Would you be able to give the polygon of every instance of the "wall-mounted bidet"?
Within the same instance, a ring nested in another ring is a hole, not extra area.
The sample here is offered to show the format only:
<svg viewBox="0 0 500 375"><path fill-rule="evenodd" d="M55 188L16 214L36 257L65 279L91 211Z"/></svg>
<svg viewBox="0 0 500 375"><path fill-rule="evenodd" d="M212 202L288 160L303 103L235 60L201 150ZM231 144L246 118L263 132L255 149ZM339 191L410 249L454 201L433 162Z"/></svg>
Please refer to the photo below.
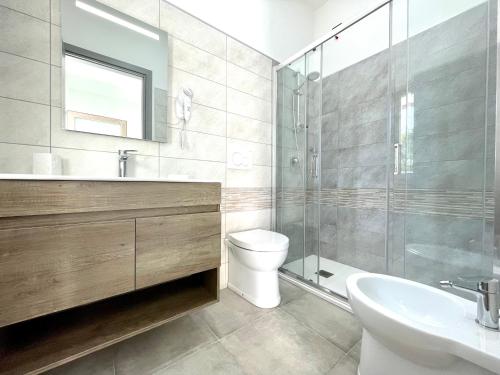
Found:
<svg viewBox="0 0 500 375"><path fill-rule="evenodd" d="M350 276L347 280L347 290L351 307L363 324L363 334L360 364L358 370L358 375L485 375L500 374L500 332L485 328L476 323L476 304L472 302L433 287L400 278L384 275L363 273Z"/></svg>
<svg viewBox="0 0 500 375"><path fill-rule="evenodd" d="M284 262L288 253L289 239L284 235L277 233L260 229L229 234L226 242L229 248L229 264L228 287L255 305L262 308L272 308L278 306L281 300L279 290L278 273L278 269Z"/></svg>

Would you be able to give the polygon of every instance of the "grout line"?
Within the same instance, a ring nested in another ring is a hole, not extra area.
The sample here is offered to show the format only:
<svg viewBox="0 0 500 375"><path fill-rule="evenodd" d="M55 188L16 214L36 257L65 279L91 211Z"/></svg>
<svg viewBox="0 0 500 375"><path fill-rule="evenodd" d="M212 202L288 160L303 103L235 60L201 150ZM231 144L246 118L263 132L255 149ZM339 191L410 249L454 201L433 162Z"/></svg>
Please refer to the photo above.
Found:
<svg viewBox="0 0 500 375"><path fill-rule="evenodd" d="M347 356L347 352L321 333L301 320L290 313L284 309L283 309L278 306L277 309L278 309L295 320L296 321L301 325L319 336L338 349ZM314 297L327 304L339 310L345 311L347 315L350 313L324 300L319 297L313 295ZM307 292L307 294L311 294L312 295L311 293Z"/></svg>
<svg viewBox="0 0 500 375"><path fill-rule="evenodd" d="M272 104L272 100L268 100L264 98L257 96L237 88L235 88L226 84L224 84L193 72L169 64L168 67L177 70L205 80L224 87L229 88L252 97L253 98ZM226 69L226 78L227 76L227 67ZM268 83L272 83L271 81ZM227 61L226 64L227 66ZM227 82L227 77L226 80Z"/></svg>
<svg viewBox="0 0 500 375"><path fill-rule="evenodd" d="M24 102L26 103L35 104L48 107L52 107L50 103L48 104L37 102L29 100L21 99L12 97L4 96L0 95L0 98L11 100ZM58 108L60 108L59 106Z"/></svg>
<svg viewBox="0 0 500 375"><path fill-rule="evenodd" d="M226 147L226 157L225 172L224 177L225 185L224 189L226 189L228 184L228 162L229 164L228 155L228 104L227 106L228 98L228 88L227 84L228 78L228 37L225 33L225 54L226 83L225 98L226 107L225 116L225 125ZM228 264L229 258L227 252L229 250L224 240L226 236L227 230L227 202L226 191L224 190L224 209L223 214L221 211L221 216L224 215L224 233L221 233L221 246L223 246L226 253L226 263L224 279L226 288L228 284ZM221 272L219 270L219 285L220 283ZM221 270L222 266L218 269Z"/></svg>
<svg viewBox="0 0 500 375"><path fill-rule="evenodd" d="M268 125L272 126L272 122L264 120L258 119L248 116L239 113L228 111L223 110L219 108L214 107L204 104L196 102L193 102L198 106L200 106L214 110L222 112L226 112L230 114L235 115L251 120L257 121L261 123L263 125ZM171 99L175 99L177 97L171 96L167 96ZM224 88L225 86L227 90L227 88L225 85Z"/></svg>
<svg viewBox="0 0 500 375"><path fill-rule="evenodd" d="M268 81L268 84L272 84L273 80L272 79L272 63L271 66L271 78L267 78L267 77L254 72L243 66L242 66L235 62L227 60L227 64L228 63L237 67L249 73L267 81Z"/></svg>
<svg viewBox="0 0 500 375"><path fill-rule="evenodd" d="M222 135L213 133L206 132L198 130L188 130L188 129L185 131L189 132L207 135L214 136L214 137L227 138L235 140L248 142L261 145L272 145L272 143L261 142L257 141L250 140L243 138L231 137L227 136L227 129L226 131L226 135ZM169 128L178 130L182 128L176 126L172 126L169 122L168 126ZM159 142L160 145L163 142ZM227 123L227 118L226 121Z"/></svg>
<svg viewBox="0 0 500 375"><path fill-rule="evenodd" d="M35 147L50 148L50 144L42 144L44 145L34 144L24 143L10 142L0 141L0 145L2 144L18 146L24 146Z"/></svg>
<svg viewBox="0 0 500 375"><path fill-rule="evenodd" d="M209 160L203 159L191 158L187 158L168 156L161 156L160 154L159 159L167 159L184 160L195 161L208 162L213 163L226 164L226 161ZM57 146L53 146L54 149L71 150L81 151L96 152L111 154L115 154L117 151L108 151L100 150L84 149L67 147ZM144 154L137 153L136 155L146 157L150 157L154 158L158 155ZM255 167L270 168L270 165L264 165L254 164ZM0 144L25 145L23 144L3 142L0 142ZM43 147L50 147L48 146L40 146L27 144L24 146Z"/></svg>
<svg viewBox="0 0 500 375"><path fill-rule="evenodd" d="M50 23L51 21L51 8L49 8L49 19L48 21L45 19L40 18L31 14L21 11L17 9L12 8L5 5L1 5L0 3L0 8L4 8L10 10L24 15L35 19L41 21L45 23ZM50 7L50 1L49 3L49 7Z"/></svg>
<svg viewBox="0 0 500 375"><path fill-rule="evenodd" d="M52 153L52 77L52 30L53 27L52 22L52 2L55 0L49 0L49 65L50 63L49 72L49 101L50 105L49 124L49 153Z"/></svg>
<svg viewBox="0 0 500 375"><path fill-rule="evenodd" d="M0 54L4 54L13 56L24 59L39 63L45 65L51 66L50 59L50 54L49 57L49 62L43 61L33 58L18 54L9 51L1 50L0 49ZM50 40L49 42L49 52L50 50ZM50 35L50 30L49 33Z"/></svg>

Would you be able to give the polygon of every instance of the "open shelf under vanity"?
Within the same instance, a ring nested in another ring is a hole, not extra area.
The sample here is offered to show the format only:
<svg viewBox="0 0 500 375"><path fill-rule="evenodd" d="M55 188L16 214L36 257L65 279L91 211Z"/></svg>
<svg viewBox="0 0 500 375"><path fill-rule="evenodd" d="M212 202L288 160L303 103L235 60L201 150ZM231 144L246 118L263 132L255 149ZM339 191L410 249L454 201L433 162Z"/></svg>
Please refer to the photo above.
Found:
<svg viewBox="0 0 500 375"><path fill-rule="evenodd" d="M0 374L38 374L157 327L180 316L213 303L217 301L218 281L218 269L216 268L189 276L181 279L107 299L102 301L7 326L0 329Z"/></svg>

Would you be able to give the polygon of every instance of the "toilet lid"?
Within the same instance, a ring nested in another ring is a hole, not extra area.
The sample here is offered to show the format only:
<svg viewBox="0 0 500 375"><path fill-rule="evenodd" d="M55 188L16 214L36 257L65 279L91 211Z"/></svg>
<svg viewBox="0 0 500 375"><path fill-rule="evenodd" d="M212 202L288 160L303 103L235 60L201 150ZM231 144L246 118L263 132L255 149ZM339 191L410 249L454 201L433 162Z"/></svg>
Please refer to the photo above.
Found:
<svg viewBox="0 0 500 375"><path fill-rule="evenodd" d="M230 242L239 247L249 250L263 252L273 252L284 251L288 249L289 241L288 237L282 234L270 231L260 229L252 230L228 234L228 238Z"/></svg>

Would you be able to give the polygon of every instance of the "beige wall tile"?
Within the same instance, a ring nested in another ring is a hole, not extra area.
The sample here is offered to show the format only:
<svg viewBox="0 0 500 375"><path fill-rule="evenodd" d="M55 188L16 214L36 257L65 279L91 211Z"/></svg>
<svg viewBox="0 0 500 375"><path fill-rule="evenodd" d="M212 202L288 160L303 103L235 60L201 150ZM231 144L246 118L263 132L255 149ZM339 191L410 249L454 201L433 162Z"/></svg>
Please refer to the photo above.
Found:
<svg viewBox="0 0 500 375"><path fill-rule="evenodd" d="M46 105L38 104L6 98L0 98L0 142L17 143L31 145L39 145L50 146L50 107Z"/></svg>
<svg viewBox="0 0 500 375"><path fill-rule="evenodd" d="M174 37L169 37L169 65L184 71L194 74L221 84L226 84L226 61L216 56L182 41Z"/></svg>
<svg viewBox="0 0 500 375"><path fill-rule="evenodd" d="M123 13L142 21L155 27L159 27L159 6L160 0L98 0L99 2L115 9Z"/></svg>
<svg viewBox="0 0 500 375"><path fill-rule="evenodd" d="M249 70L267 79L272 79L272 61L271 59L252 49L237 41L230 37L228 37L227 44L227 61Z"/></svg>
<svg viewBox="0 0 500 375"><path fill-rule="evenodd" d="M128 167L127 174L128 176L138 178L159 178L159 158L151 156L137 154L133 154L129 159L127 169Z"/></svg>
<svg viewBox="0 0 500 375"><path fill-rule="evenodd" d="M226 162L226 138L218 136L195 132L190 131L186 131L184 148L182 150L180 143L180 137L181 133L180 129L174 128L169 128L168 136L169 142L160 144L160 156L166 157L192 159L201 160Z"/></svg>
<svg viewBox="0 0 500 375"><path fill-rule="evenodd" d="M118 177L118 159L116 154L109 152L101 152L84 150L68 149L53 147L51 152L61 157L63 165L63 175L76 176L101 177Z"/></svg>
<svg viewBox="0 0 500 375"><path fill-rule="evenodd" d="M193 102L205 105L214 108L226 111L226 90L225 86L177 69L170 66L169 71L170 82L169 83L171 95L175 97L178 93L180 88L189 88L194 92Z"/></svg>
<svg viewBox="0 0 500 375"><path fill-rule="evenodd" d="M269 230L271 225L271 209L266 209L262 210L252 211L230 212L226 213L226 234L241 231L259 228Z"/></svg>
<svg viewBox="0 0 500 375"><path fill-rule="evenodd" d="M63 174L73 176L106 177L118 177L118 157L116 153L72 149L68 149L53 147L52 152L62 158L63 164ZM159 168L158 157L139 155L132 155L129 159L127 167L127 176L138 178L156 178L159 174L158 172Z"/></svg>
<svg viewBox="0 0 500 375"><path fill-rule="evenodd" d="M221 182L223 187L225 184L225 177L226 173L225 168L225 163L217 162L182 159L168 158L160 157L160 177L165 178L172 174L178 174L188 175L189 178L209 180L214 181Z"/></svg>
<svg viewBox="0 0 500 375"><path fill-rule="evenodd" d="M230 88L227 88L227 110L228 112L241 115L257 120L270 123L271 121L271 103L255 97Z"/></svg>
<svg viewBox="0 0 500 375"><path fill-rule="evenodd" d="M4 7L0 7L0 51L10 53L44 62L49 63L50 52L50 44L49 40L50 34L50 24L44 21Z"/></svg>
<svg viewBox="0 0 500 375"><path fill-rule="evenodd" d="M47 64L24 58L0 52L0 96L29 101L45 104L49 104L50 96L50 66Z"/></svg>
<svg viewBox="0 0 500 375"><path fill-rule="evenodd" d="M186 42L198 47L223 59L226 59L226 35L175 7L161 0L160 5L160 28Z"/></svg>
<svg viewBox="0 0 500 375"><path fill-rule="evenodd" d="M227 187L271 187L272 180L271 179L271 167L262 166L258 166L254 165L251 169L245 170L232 169L228 169L227 174Z"/></svg>
<svg viewBox="0 0 500 375"><path fill-rule="evenodd" d="M63 165L63 174L69 176L107 177L118 177L118 155L113 152L106 152L70 149L53 147L51 152L62 157ZM159 174L158 156L133 155L128 159L127 172L127 177L146 178L157 178Z"/></svg>
<svg viewBox="0 0 500 375"><path fill-rule="evenodd" d="M231 63L227 63L227 85L230 87L270 102L272 97L272 81Z"/></svg>
<svg viewBox="0 0 500 375"><path fill-rule="evenodd" d="M0 173L7 173L30 174L33 172L32 162L33 158L33 153L38 152L50 152L48 147L33 146L14 144L0 143Z"/></svg>
<svg viewBox="0 0 500 375"><path fill-rule="evenodd" d="M49 22L50 16L50 0L0 0L0 5L13 9L44 20Z"/></svg>
<svg viewBox="0 0 500 375"><path fill-rule="evenodd" d="M226 136L226 111L216 109L198 104L195 103L192 108L192 113L190 121L187 125L187 129L204 133L222 136ZM170 127L181 128L183 123L176 118L175 105L175 98L169 96L168 119L168 123Z"/></svg>
<svg viewBox="0 0 500 375"><path fill-rule="evenodd" d="M263 122L246 117L230 113L227 113L227 136L231 138L239 139L262 143L271 144L272 142L272 124Z"/></svg>
<svg viewBox="0 0 500 375"><path fill-rule="evenodd" d="M140 155L151 156L158 156L159 151L159 147L158 143L149 141L127 138L109 136L80 132L71 131L63 129L62 120L62 109L57 107L52 107L51 114L51 132L52 146L62 148L80 149L92 151L112 152L116 152L120 149L130 149L137 150Z"/></svg>
<svg viewBox="0 0 500 375"><path fill-rule="evenodd" d="M229 138L227 140L227 148L228 152L227 156L227 160L230 160L230 154L231 150L249 150L252 154L252 164L255 166L272 166L272 150L271 145L260 143L250 142L241 140L237 140Z"/></svg>

